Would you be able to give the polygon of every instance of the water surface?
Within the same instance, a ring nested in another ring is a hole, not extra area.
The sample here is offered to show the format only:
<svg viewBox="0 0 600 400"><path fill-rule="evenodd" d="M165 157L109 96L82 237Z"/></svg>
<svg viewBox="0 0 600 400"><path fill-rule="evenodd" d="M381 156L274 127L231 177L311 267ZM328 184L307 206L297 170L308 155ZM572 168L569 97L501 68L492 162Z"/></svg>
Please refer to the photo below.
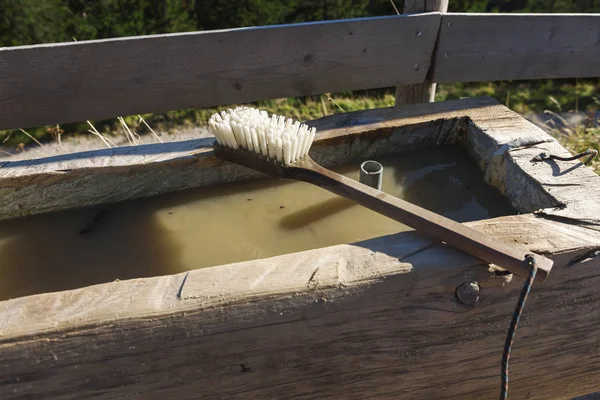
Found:
<svg viewBox="0 0 600 400"><path fill-rule="evenodd" d="M350 243L404 231L410 228L315 186L304 183L276 180L262 180L249 182L226 184L105 206L59 212L2 222L0 226L0 300L32 294L76 288L115 280L171 274L192 269L261 258L344 243ZM460 222L483 219L517 213L497 191L484 183L479 169L463 150L456 148L439 148L377 158L385 167L382 190ZM358 181L359 162L333 168L338 172Z"/></svg>

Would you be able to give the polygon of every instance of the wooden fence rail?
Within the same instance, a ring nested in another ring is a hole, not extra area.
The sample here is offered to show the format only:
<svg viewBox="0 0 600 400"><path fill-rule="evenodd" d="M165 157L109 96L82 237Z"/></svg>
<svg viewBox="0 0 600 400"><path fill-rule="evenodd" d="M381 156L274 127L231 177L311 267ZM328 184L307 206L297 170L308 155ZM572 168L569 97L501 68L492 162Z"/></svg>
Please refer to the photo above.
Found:
<svg viewBox="0 0 600 400"><path fill-rule="evenodd" d="M426 82L456 82L600 76L600 14L460 14L432 12L423 14L394 16L177 34L173 34L56 44L0 48L0 129L11 129L116 117L122 115L234 104L274 98L302 96L332 92L389 87Z"/></svg>
<svg viewBox="0 0 600 400"><path fill-rule="evenodd" d="M25 47L5 48L0 51L0 129L107 118L146 112L160 112L191 107L205 107L274 98L309 95L327 92L393 86L399 83L418 83L425 79L441 17L439 13L410 16L398 16L191 33L187 34L164 35Z"/></svg>
<svg viewBox="0 0 600 400"><path fill-rule="evenodd" d="M600 14L544 14L445 14L441 26L439 45L435 60L434 82L479 82L484 81L600 77Z"/></svg>

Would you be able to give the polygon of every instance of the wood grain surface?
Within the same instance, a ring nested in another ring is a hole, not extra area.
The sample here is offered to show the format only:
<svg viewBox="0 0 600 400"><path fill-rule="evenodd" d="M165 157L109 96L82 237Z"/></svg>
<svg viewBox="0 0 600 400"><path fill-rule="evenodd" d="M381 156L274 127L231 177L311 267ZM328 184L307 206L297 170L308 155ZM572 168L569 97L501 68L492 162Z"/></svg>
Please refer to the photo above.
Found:
<svg viewBox="0 0 600 400"><path fill-rule="evenodd" d="M462 144L478 162L490 184L500 189L519 212L528 213L540 210L565 217L581 218L597 224L600 198L597 194L599 177L589 168L577 161L532 163L530 158L544 151L566 155L568 151L541 129L492 99L486 97L435 103L427 103L345 113L306 122L317 129L317 138L311 149L311 157L326 167L354 160L426 147L457 143ZM260 178L257 172L215 158L212 151L212 138L186 141L109 149L39 159L2 163L0 167L0 220L77 207L108 203L150 196L223 182Z"/></svg>
<svg viewBox="0 0 600 400"><path fill-rule="evenodd" d="M396 95L395 105L410 104L435 101L436 83L430 80L433 75L435 66L434 63L430 63L425 82L398 86L396 88ZM437 12L446 13L448 8L448 0L405 0L404 5L404 14L413 14L431 12ZM435 54L437 50L437 46L439 41L439 33L434 48L432 60L435 60Z"/></svg>
<svg viewBox="0 0 600 400"><path fill-rule="evenodd" d="M216 159L212 152L213 139L201 139L179 142L124 147L29 160L0 163L0 219L5 219L82 206L115 202L138 197L143 197L223 182L260 177L254 171ZM356 113L330 117L307 122L318 129L317 138L311 149L311 156L321 164L328 166L376 154L380 155L420 148L428 144L445 141L456 119L472 108L484 107L494 101L487 99L477 99L466 101L432 104L427 107L416 107L405 109L390 108L364 114ZM353 140L354 134L360 134L361 140Z"/></svg>
<svg viewBox="0 0 600 400"><path fill-rule="evenodd" d="M498 397L501 350L523 280L451 247L436 243L413 231L360 242L153 278L136 279L1 301L0 305L0 399L162 399L166 398L247 399L284 398L307 399L337 398L352 399L492 399ZM600 232L597 228L600 177L578 162L531 162L541 150L567 154L565 149L543 131L493 100L485 98L347 113L309 122L321 130L314 152L324 159L333 154L344 154L338 160L417 146L459 143L469 151L484 172L486 181L500 189L525 214L473 222L467 225L509 244L515 243L555 260L554 269L543 284L535 284L521 320L511 358L510 397L555 400L571 398L599 390L600 342L596 333L600 316ZM149 195L147 180L178 183L170 185L171 191L190 179L195 186L239 178L239 171L214 164L210 149L188 143L171 144L171 153L163 147L113 149L50 162L42 171L35 163L1 167L3 193L22 200L42 194L47 200L69 195L71 203L93 198L88 191L99 186L92 179L106 182L94 193L114 202L114 192ZM479 301L468 305L456 299L457 287L476 282L480 288Z"/></svg>
<svg viewBox="0 0 600 400"><path fill-rule="evenodd" d="M597 77L600 69L600 14L471 14L430 12L408 15L418 11L443 10L448 1L407 1L404 15L286 25L242 28L231 30L184 33L41 45L0 48L0 129L12 129L107 118L140 113L161 112L186 108L237 104L265 99L397 86L397 104L429 101L434 90L431 82L461 82L558 78Z"/></svg>
<svg viewBox="0 0 600 400"><path fill-rule="evenodd" d="M500 276L469 256L447 246L435 245L412 231L350 245L343 245L256 261L191 271L187 274L110 283L72 291L21 298L0 303L0 398L4 400L36 398L53 399L159 399L163 398L244 399L284 398L307 399L337 398L352 399L492 399L498 396L500 357L508 323L523 281L511 276ZM595 333L600 315L599 258L589 258L600 243L597 231L529 216L513 216L469 224L502 240L527 243L532 250L553 255L558 265L545 283L534 287L522 317L511 359L510 392L512 398L566 399L600 389L596 371L600 367L599 342ZM476 281L480 288L480 300L474 305L464 305L454 298L457 286Z"/></svg>
<svg viewBox="0 0 600 400"><path fill-rule="evenodd" d="M235 104L264 99L310 95L329 92L386 87L423 81L427 72L439 26L439 12L413 16L392 16L274 26L241 28L232 30L185 33L6 48L0 48L0 129L26 128L42 125L100 119L142 113L161 112L186 108Z"/></svg>
<svg viewBox="0 0 600 400"><path fill-rule="evenodd" d="M598 77L600 73L600 14L448 14L444 15L441 26L439 43L434 63L435 71L433 78L434 82L481 82L499 80L514 80Z"/></svg>

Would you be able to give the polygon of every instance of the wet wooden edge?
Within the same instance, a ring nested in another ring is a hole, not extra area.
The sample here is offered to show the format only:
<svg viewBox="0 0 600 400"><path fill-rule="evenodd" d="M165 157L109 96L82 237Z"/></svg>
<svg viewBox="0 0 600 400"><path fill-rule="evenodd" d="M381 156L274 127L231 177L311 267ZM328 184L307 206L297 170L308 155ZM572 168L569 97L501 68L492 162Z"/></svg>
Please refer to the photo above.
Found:
<svg viewBox="0 0 600 400"><path fill-rule="evenodd" d="M266 259L190 271L183 274L110 283L64 292L43 294L0 302L0 379L0 397L8 399L41 396L45 398L119 397L238 398L262 399L266 397L335 398L488 398L497 396L499 363L505 332L522 280L501 274L464 253L432 242L412 231L349 245L341 245ZM519 328L511 365L511 395L516 398L565 399L600 389L594 370L600 366L595 322L600 318L599 267L600 234L589 221L597 215L578 210L580 197L593 205L599 177L575 162L558 164L567 173L557 174L551 163L531 163L530 156L542 150L566 151L542 131L502 106L481 98L463 119L457 111L443 111L448 104L437 105L439 134L431 144L456 141L465 144L486 172L488 181L506 192L513 203L539 212L469 223L475 228L506 241L517 243L555 259L555 266L546 283L535 286ZM371 110L314 121L328 130L322 140L343 140L345 134L377 125L376 117L393 127L412 120L405 137L424 131L422 116L434 105L420 105L399 109ZM456 301L454 292L461 283L477 281L481 289L481 300L473 307ZM549 219L557 205L571 218ZM453 129L441 129L450 122Z"/></svg>

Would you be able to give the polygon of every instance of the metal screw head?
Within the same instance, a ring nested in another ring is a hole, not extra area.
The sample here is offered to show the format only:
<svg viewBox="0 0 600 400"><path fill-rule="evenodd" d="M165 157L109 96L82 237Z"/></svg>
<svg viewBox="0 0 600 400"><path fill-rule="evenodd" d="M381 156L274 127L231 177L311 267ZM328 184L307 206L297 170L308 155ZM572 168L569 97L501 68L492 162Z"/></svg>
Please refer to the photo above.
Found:
<svg viewBox="0 0 600 400"><path fill-rule="evenodd" d="M416 33L417 36L421 36L422 34L423 33L419 30L417 30Z"/></svg>
<svg viewBox="0 0 600 400"><path fill-rule="evenodd" d="M480 296L480 288L477 282L465 282L458 286L455 293L458 300L464 304L468 305L472 305L476 304L479 300Z"/></svg>
<svg viewBox="0 0 600 400"><path fill-rule="evenodd" d="M448 22L447 25L449 27L453 26L452 25L452 22Z"/></svg>

